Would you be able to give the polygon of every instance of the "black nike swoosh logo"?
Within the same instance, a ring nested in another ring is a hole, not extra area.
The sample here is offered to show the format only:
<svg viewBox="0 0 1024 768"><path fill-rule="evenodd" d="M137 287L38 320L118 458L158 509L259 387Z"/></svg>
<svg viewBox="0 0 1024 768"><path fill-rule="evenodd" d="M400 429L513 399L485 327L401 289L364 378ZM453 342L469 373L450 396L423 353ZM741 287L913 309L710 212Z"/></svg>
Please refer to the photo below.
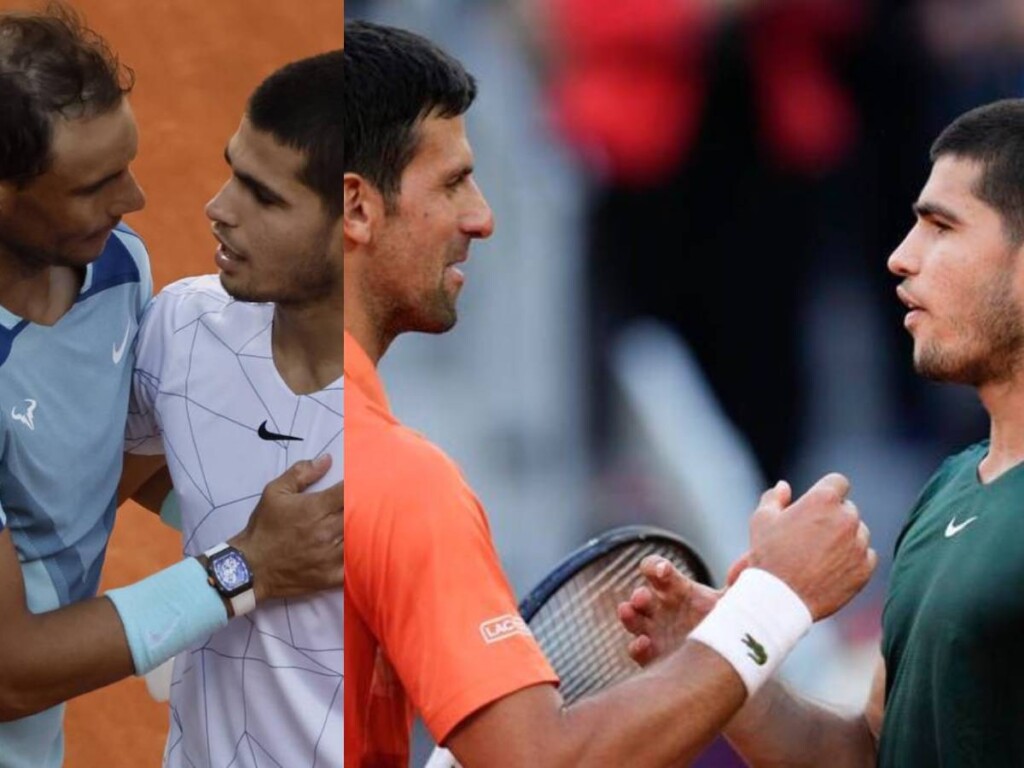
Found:
<svg viewBox="0 0 1024 768"><path fill-rule="evenodd" d="M267 429L267 422L266 420L258 427L258 435L261 439L269 441L302 441L304 438L299 437L284 435L271 432Z"/></svg>

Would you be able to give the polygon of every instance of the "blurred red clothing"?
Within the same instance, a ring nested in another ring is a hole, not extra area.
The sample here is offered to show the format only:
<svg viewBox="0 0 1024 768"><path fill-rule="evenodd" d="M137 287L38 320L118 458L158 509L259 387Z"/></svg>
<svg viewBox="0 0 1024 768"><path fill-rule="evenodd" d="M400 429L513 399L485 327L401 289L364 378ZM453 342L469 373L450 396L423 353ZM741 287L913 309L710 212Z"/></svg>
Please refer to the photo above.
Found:
<svg viewBox="0 0 1024 768"><path fill-rule="evenodd" d="M551 94L557 126L597 173L614 183L636 186L654 185L670 176L686 158L697 137L706 92L708 56L720 20L712 2L702 0L549 0L549 18L554 70ZM862 29L863 0L767 0L748 11L742 21L757 94L759 132L774 163L785 169L811 175L834 166L851 147L856 136L856 115L850 96L835 77L829 53Z"/></svg>

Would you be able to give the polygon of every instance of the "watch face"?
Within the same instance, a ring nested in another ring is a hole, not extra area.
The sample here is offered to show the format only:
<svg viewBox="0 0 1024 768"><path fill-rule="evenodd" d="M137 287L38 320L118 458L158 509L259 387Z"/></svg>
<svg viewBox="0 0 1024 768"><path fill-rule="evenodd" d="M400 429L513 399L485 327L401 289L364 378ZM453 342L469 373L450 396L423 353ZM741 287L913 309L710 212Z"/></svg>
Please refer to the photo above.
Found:
<svg viewBox="0 0 1024 768"><path fill-rule="evenodd" d="M229 593L249 585L251 581L251 575L246 562L242 556L236 551L229 551L220 556L215 556L212 563L213 570L221 588Z"/></svg>

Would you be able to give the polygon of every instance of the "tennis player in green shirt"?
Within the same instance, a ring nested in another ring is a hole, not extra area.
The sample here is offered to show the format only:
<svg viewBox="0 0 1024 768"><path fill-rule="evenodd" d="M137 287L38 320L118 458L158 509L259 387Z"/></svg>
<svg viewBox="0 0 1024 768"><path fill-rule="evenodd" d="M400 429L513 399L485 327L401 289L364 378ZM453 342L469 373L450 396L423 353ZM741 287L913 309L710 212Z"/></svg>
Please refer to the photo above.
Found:
<svg viewBox="0 0 1024 768"><path fill-rule="evenodd" d="M904 324L914 341L914 366L921 376L974 387L991 420L989 438L948 459L925 486L898 540L883 618L882 652L867 705L862 712L842 714L803 699L776 682L765 685L731 722L726 735L752 766L878 766L894 768L1024 765L1024 547L1024 99L995 102L964 114L946 128L931 147L931 174L913 207L917 221L888 261L889 270L901 280L896 290L907 311ZM624 623L635 635L630 652L645 664L677 643L714 603L716 598L659 563L644 563L649 583L619 609Z"/></svg>

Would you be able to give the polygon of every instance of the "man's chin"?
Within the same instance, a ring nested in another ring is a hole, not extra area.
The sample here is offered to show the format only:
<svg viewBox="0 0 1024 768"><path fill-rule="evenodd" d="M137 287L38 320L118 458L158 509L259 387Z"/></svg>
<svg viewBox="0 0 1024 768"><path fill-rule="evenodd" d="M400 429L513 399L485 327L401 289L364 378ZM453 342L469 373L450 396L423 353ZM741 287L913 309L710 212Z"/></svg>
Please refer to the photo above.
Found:
<svg viewBox="0 0 1024 768"><path fill-rule="evenodd" d="M94 262L101 256L106 246L106 241L96 246L60 251L48 251L19 243L7 241L0 241L0 248L10 254L27 267L32 268L62 267L76 269L82 269Z"/></svg>
<svg viewBox="0 0 1024 768"><path fill-rule="evenodd" d="M443 325L435 325L417 329L420 332L432 335L442 335L454 329L455 325L457 324L457 320L452 320L451 322Z"/></svg>
<svg viewBox="0 0 1024 768"><path fill-rule="evenodd" d="M241 285L222 271L219 276L221 284L227 294L232 298L238 301L252 303L262 303L268 301L268 299L258 296L245 286Z"/></svg>
<svg viewBox="0 0 1024 768"><path fill-rule="evenodd" d="M76 268L83 268L98 260L103 253L106 247L107 242L106 240L98 247L91 247L78 253L70 254L64 254L53 257L53 263L60 265Z"/></svg>
<svg viewBox="0 0 1024 768"><path fill-rule="evenodd" d="M282 304L301 303L290 297L282 294L256 290L249 285L244 284L223 272L219 275L221 284L227 294L236 301L248 303L273 303Z"/></svg>
<svg viewBox="0 0 1024 768"><path fill-rule="evenodd" d="M1006 381L1014 374L1012 366L1000 364L999 361L991 360L971 362L924 358L915 360L914 366L916 373L929 380L938 383L963 385L977 388Z"/></svg>
<svg viewBox="0 0 1024 768"><path fill-rule="evenodd" d="M437 317L433 318L432 326L428 332L434 334L443 334L452 330L456 325L458 321L458 315L456 306L452 305L443 313L439 313Z"/></svg>
<svg viewBox="0 0 1024 768"><path fill-rule="evenodd" d="M915 372L923 378L940 383L959 383L958 366L952 361L938 354L933 349L919 354L915 352L914 361L913 360Z"/></svg>
<svg viewBox="0 0 1024 768"><path fill-rule="evenodd" d="M442 335L452 330L457 323L458 318L454 308L450 313L440 314L429 317L421 317L402 324L403 330L398 332L409 332L422 333L430 335Z"/></svg>

